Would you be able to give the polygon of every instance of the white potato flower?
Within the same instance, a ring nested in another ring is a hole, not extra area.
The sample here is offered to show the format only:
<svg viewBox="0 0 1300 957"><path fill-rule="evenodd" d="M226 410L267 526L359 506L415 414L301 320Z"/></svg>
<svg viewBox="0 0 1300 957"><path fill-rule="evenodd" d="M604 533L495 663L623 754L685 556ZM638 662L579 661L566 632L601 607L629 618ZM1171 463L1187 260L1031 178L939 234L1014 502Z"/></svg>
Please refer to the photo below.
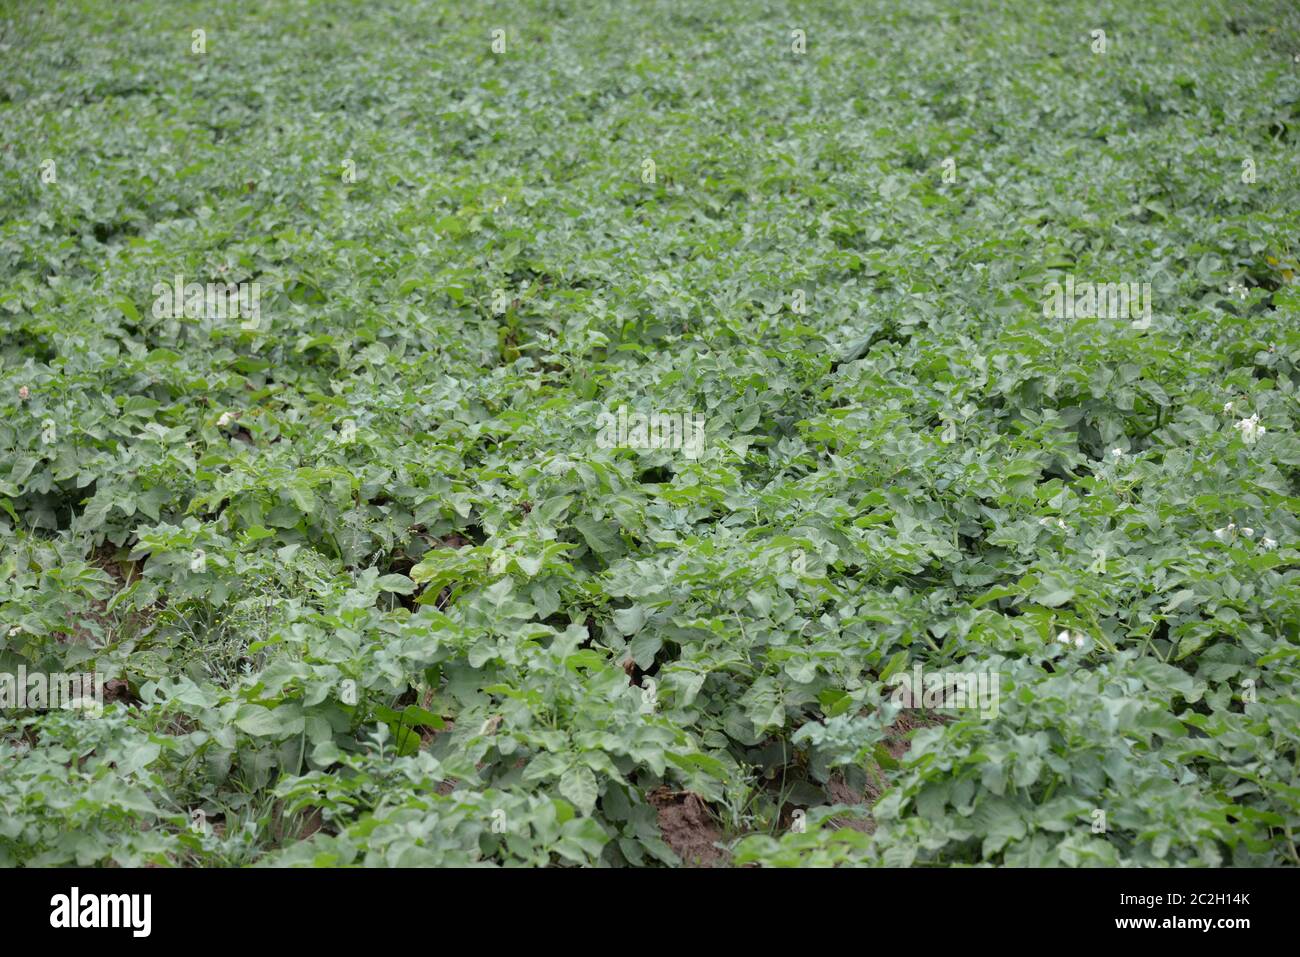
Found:
<svg viewBox="0 0 1300 957"><path fill-rule="evenodd" d="M1254 444L1260 436L1264 435L1266 431L1265 427L1259 423L1259 415L1254 413L1251 417L1242 419L1235 423L1234 427L1241 431L1243 441L1247 444Z"/></svg>

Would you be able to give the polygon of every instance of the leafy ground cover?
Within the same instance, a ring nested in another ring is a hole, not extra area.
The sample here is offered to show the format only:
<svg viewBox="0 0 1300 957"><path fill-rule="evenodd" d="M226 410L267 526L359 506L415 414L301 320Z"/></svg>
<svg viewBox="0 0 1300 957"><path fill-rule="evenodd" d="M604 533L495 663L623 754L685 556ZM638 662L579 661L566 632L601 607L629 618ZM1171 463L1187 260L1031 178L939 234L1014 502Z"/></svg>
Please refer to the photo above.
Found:
<svg viewBox="0 0 1300 957"><path fill-rule="evenodd" d="M0 674L93 672L105 681L103 710L0 708L0 865L1300 864L1300 602L1298 502L1300 13L1286 0L968 3L528 2L3 3L0 30ZM1084 299L1054 310L1051 284L1149 284L1150 317L1115 315ZM985 681L980 708L897 695L917 669ZM257 284L253 311L175 308L175 283ZM671 415L679 443L657 449L636 414Z"/></svg>

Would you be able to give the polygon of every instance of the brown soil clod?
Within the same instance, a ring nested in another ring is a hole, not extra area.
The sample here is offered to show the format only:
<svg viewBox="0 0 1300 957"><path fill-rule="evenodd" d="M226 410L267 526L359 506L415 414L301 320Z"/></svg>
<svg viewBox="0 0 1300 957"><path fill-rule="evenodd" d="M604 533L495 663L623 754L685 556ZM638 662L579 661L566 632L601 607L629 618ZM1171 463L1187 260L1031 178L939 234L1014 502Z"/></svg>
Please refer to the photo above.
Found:
<svg viewBox="0 0 1300 957"><path fill-rule="evenodd" d="M827 782L826 790L832 802L836 804L867 808L879 798L881 792L868 785L869 791L863 792L855 789L839 774L833 774ZM834 817L830 821L836 827L845 827L867 833L873 833L875 829L875 821L868 816Z"/></svg>
<svg viewBox="0 0 1300 957"><path fill-rule="evenodd" d="M728 854L716 845L721 838L721 834L704 800L698 795L688 791L675 791L662 785L648 793L647 798L657 811L658 823L664 841L686 866L703 867L716 866L726 860Z"/></svg>
<svg viewBox="0 0 1300 957"><path fill-rule="evenodd" d="M112 702L121 702L128 705L138 705L141 701L132 691L128 681L124 679L111 679L104 682L104 700L106 704Z"/></svg>

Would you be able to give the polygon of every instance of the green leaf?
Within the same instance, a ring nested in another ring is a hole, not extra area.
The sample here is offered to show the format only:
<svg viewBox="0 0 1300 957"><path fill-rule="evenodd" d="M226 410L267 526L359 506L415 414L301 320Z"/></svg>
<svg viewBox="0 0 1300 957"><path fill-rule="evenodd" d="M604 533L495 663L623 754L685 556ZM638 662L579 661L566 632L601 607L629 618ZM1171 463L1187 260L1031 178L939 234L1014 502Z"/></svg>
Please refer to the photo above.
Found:
<svg viewBox="0 0 1300 957"><path fill-rule="evenodd" d="M599 793L595 776L589 768L576 764L565 771L559 782L560 793L577 807L582 814L590 815L594 809Z"/></svg>

